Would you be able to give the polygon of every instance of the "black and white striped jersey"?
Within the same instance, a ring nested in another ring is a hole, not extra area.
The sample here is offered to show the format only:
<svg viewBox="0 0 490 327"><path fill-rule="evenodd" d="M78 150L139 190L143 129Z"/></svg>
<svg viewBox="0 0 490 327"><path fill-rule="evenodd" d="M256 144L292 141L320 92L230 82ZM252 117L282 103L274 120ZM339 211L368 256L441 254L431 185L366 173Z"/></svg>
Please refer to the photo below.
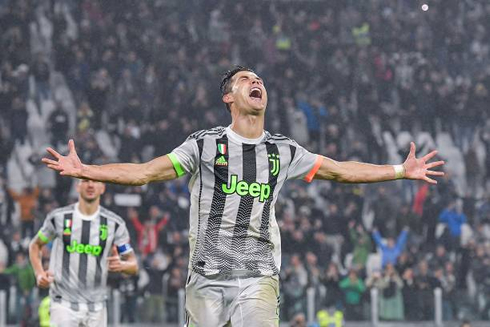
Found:
<svg viewBox="0 0 490 327"><path fill-rule="evenodd" d="M50 294L52 301L70 303L75 311L79 305L86 305L91 309L99 309L103 304L106 298L106 286L108 270L107 257L112 255L111 250L113 243L117 248L119 254L123 255L132 251L128 230L123 219L114 213L102 207L94 214L90 216L83 215L78 209L78 203L55 210L48 214L37 236L46 243L53 239L49 270L54 273L54 280L50 289Z"/></svg>
<svg viewBox="0 0 490 327"><path fill-rule="evenodd" d="M192 174L189 185L191 193L190 224L189 238L191 251L189 266L192 270L203 275L228 274L244 274L252 276L279 274L281 258L279 228L275 218L274 205L280 190L286 180L302 178L310 182L321 164L322 157L309 152L294 141L282 135L272 135L266 131L259 139L246 139L232 131L230 127L217 127L212 129L200 131L190 135L186 141L169 155L178 175Z"/></svg>

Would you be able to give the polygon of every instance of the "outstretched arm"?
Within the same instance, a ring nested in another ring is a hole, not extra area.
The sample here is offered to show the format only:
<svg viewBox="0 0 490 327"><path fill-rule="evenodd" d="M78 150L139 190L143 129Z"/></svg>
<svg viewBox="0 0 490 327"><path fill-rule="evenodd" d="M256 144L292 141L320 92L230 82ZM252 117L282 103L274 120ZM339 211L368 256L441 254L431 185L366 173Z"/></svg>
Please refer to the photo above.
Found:
<svg viewBox="0 0 490 327"><path fill-rule="evenodd" d="M162 156L145 163L140 164L126 163L121 163L101 165L87 165L82 163L77 154L73 139L68 142L69 148L69 153L66 157L60 154L52 148L47 148L47 152L51 154L55 159L43 158L42 162L52 169L59 172L61 175L110 183L130 185L143 185L151 182L167 180L178 178L171 160L168 155Z"/></svg>
<svg viewBox="0 0 490 327"><path fill-rule="evenodd" d="M373 239L374 239L377 246L384 250L386 246L383 244L381 236L378 230L376 228L373 232Z"/></svg>
<svg viewBox="0 0 490 327"><path fill-rule="evenodd" d="M437 154L437 151L433 151L421 158L415 158L415 144L411 142L410 152L403 165L394 166L392 165L377 165L351 161L345 162L339 162L325 157L314 178L332 180L345 183L370 183L394 180L400 178L419 180L423 180L432 184L437 184L437 181L428 176L443 176L445 172L429 170L432 168L444 165L444 161L427 162Z"/></svg>
<svg viewBox="0 0 490 327"><path fill-rule="evenodd" d="M156 230L159 232L160 231L165 227L168 222L169 218L167 214L163 216L156 226Z"/></svg>
<svg viewBox="0 0 490 327"><path fill-rule="evenodd" d="M404 246L407 240L408 234L408 227L405 227L402 231L398 238L396 244L396 246L400 252L401 251Z"/></svg>

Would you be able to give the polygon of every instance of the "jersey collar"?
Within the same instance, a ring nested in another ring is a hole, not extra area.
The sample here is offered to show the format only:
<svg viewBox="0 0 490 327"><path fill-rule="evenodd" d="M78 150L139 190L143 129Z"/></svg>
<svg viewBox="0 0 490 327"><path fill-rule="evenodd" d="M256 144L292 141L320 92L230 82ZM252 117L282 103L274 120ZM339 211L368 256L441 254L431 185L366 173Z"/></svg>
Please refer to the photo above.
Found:
<svg viewBox="0 0 490 327"><path fill-rule="evenodd" d="M83 214L79 209L79 205L78 201L75 205L75 212L79 218L80 217L83 220L91 221L96 217L99 215L100 211L100 206L94 214L88 216Z"/></svg>
<svg viewBox="0 0 490 327"><path fill-rule="evenodd" d="M226 132L228 136L230 139L239 143L254 144L258 144L263 140L265 136L265 132L263 131L262 135L258 138L252 139L246 138L241 136L232 130L231 125L226 128Z"/></svg>

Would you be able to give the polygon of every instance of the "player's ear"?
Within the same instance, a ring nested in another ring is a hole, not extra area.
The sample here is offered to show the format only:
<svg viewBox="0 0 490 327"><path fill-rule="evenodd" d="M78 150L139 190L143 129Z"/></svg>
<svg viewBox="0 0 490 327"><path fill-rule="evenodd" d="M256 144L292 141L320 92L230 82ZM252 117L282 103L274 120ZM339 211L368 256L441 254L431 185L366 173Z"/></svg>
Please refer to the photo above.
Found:
<svg viewBox="0 0 490 327"><path fill-rule="evenodd" d="M101 190L101 194L104 194L106 190L106 186L105 183L102 183Z"/></svg>
<svg viewBox="0 0 490 327"><path fill-rule="evenodd" d="M228 93L223 95L222 97L222 101L227 104L229 105L234 102L234 98L232 93L230 92Z"/></svg>

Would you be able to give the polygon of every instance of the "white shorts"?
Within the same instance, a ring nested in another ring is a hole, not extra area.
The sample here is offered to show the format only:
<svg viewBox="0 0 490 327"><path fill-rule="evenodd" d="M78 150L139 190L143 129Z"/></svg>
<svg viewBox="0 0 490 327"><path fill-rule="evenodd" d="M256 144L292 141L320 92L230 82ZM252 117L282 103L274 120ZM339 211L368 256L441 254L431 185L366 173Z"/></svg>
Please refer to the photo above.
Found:
<svg viewBox="0 0 490 327"><path fill-rule="evenodd" d="M63 303L51 301L50 304L50 327L107 327L107 310L104 306L101 310L90 311L86 306L82 306L76 311Z"/></svg>
<svg viewBox="0 0 490 327"><path fill-rule="evenodd" d="M240 327L245 326L275 327L279 326L279 276L243 277L205 277L192 271L186 288L186 327L221 327L225 326Z"/></svg>

